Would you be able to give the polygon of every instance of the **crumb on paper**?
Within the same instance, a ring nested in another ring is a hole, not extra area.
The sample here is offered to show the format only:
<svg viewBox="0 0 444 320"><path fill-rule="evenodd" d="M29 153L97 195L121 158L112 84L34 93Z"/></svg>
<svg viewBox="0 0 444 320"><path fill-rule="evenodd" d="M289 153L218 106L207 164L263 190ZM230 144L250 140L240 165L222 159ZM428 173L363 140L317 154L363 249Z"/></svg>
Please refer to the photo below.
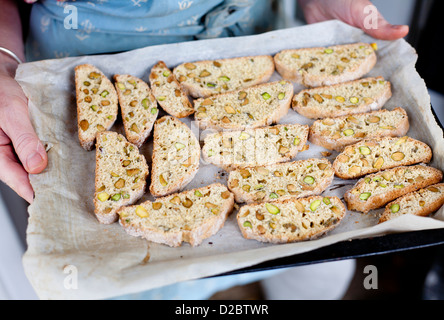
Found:
<svg viewBox="0 0 444 320"><path fill-rule="evenodd" d="M321 155L325 157L327 157L331 155L332 155L332 153L327 151L323 151L325 152L321 152Z"/></svg>

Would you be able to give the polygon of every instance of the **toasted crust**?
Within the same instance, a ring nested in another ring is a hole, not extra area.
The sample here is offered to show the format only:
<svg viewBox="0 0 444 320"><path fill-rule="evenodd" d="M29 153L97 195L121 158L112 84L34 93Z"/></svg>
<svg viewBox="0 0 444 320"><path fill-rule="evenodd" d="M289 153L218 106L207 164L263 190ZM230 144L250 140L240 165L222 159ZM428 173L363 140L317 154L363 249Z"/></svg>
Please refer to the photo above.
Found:
<svg viewBox="0 0 444 320"><path fill-rule="evenodd" d="M335 175L343 179L353 179L361 177L367 174L373 173L399 166L403 166L421 163L429 163L432 157L432 150L427 144L412 138L406 136L401 138L386 137L369 140L364 140L355 144L345 147L344 151L337 156L333 163L333 167L335 171Z"/></svg>
<svg viewBox="0 0 444 320"><path fill-rule="evenodd" d="M173 73L166 65L163 61L159 61L151 70L149 78L153 94L162 108L164 110L171 115L178 118L184 118L194 113L194 109L185 92Z"/></svg>
<svg viewBox="0 0 444 320"><path fill-rule="evenodd" d="M372 174L360 179L353 188L347 191L344 196L348 210L354 210L366 213L371 210L379 208L385 205L389 202L406 194L428 186L434 184L441 182L443 176L442 171L434 168L422 165L404 166L386 170L375 174ZM365 199L369 193L372 195ZM359 198L363 195L364 200Z"/></svg>
<svg viewBox="0 0 444 320"><path fill-rule="evenodd" d="M286 115L289 109L293 95L293 84L284 80L256 85L243 89L211 96L212 97L198 99L194 101L195 117L201 129L230 130L243 130L249 128L254 128L271 125L278 122L282 117Z"/></svg>
<svg viewBox="0 0 444 320"><path fill-rule="evenodd" d="M114 75L116 90L118 95L122 118L124 126L125 134L129 142L133 143L140 148L148 138L151 132L158 113L157 103L149 88L148 84L136 77L129 75ZM137 102L135 106L133 102Z"/></svg>
<svg viewBox="0 0 444 320"><path fill-rule="evenodd" d="M336 227L345 215L346 211L343 202L337 197L331 197L314 196L306 198L292 199L270 203L251 204L243 206L237 215L237 219L238 225L244 238L248 239L252 239L263 242L278 243L284 243L308 240L317 238Z"/></svg>
<svg viewBox="0 0 444 320"><path fill-rule="evenodd" d="M266 82L270 79L275 70L273 58L267 55L253 56L213 60L205 60L185 63L175 67L173 71L177 79L188 94L195 98L204 98L216 94L235 90ZM207 76L200 78L199 76L203 70L209 71L213 76L210 83ZM196 67L192 69L186 67L192 64ZM248 68L253 68L253 72ZM224 80L229 78L229 82ZM199 81L194 80L199 78ZM212 84L209 87L208 83Z"/></svg>
<svg viewBox="0 0 444 320"><path fill-rule="evenodd" d="M350 81L334 85L302 90L293 97L292 104L292 108L300 114L311 119L333 118L337 117L369 112L381 109L384 105L392 96L391 85L389 81L385 81L382 77L371 77L362 79ZM349 102L351 98L358 98L358 103L353 103Z"/></svg>
<svg viewBox="0 0 444 320"><path fill-rule="evenodd" d="M185 191L156 199L155 203L162 204L160 209L155 209L153 202L147 201L139 205L126 207L119 210L120 219L119 222L127 233L133 236L140 236L150 241L161 243L174 247L180 246L184 242L188 242L192 246L197 246L201 244L203 240L217 233L223 226L227 218L232 211L234 206L234 196L230 193L226 187L221 184L216 183L205 187ZM138 215L136 209L141 206L146 210L148 220ZM188 199L194 203L187 209L184 205L184 201ZM160 211L167 207L168 216L164 216ZM199 196L195 196L198 191ZM197 217L193 219L195 214Z"/></svg>
<svg viewBox="0 0 444 320"><path fill-rule="evenodd" d="M228 180L228 188L234 193L236 202L240 203L245 202L249 203L266 201L270 202L277 201L281 201L290 198L298 198L321 194L332 182L334 177L334 172L330 162L326 159L314 159L303 160L258 167L249 167L235 170L230 172Z"/></svg>
<svg viewBox="0 0 444 320"><path fill-rule="evenodd" d="M110 130L116 120L118 111L118 101L117 94L112 83L99 69L92 65L88 64L75 66L75 79L76 95L77 111L78 133L80 145L89 152L93 149L96 138L96 134L101 131ZM106 106L101 104L105 99L108 103ZM103 95L105 89L108 93L104 98ZM90 84L88 86L84 85L86 81ZM87 128L83 123L85 120L87 124ZM94 94L93 90L97 90ZM98 111L102 111L99 115Z"/></svg>
<svg viewBox="0 0 444 320"><path fill-rule="evenodd" d="M115 132L106 131L97 134L96 160L95 179L95 190L94 198L95 214L99 222L103 224L111 224L117 221L118 217L117 211L120 207L132 204L142 197L145 192L146 184L146 179L149 173L149 169L144 156L140 154L137 147L126 141L125 137ZM99 200L100 194L104 192L108 193L109 198L104 201ZM124 186L117 188L115 184L121 178L125 180ZM112 147L108 148L104 146L105 141L112 139L113 143ZM136 174L129 176L127 170L133 170L135 169L139 170ZM117 200L113 200L112 196L117 193L120 195ZM124 164L124 160L130 160L131 164ZM127 149L125 153L123 149L128 147L133 150ZM119 144L125 145L121 150ZM112 148L120 148L115 152Z"/></svg>
<svg viewBox="0 0 444 320"><path fill-rule="evenodd" d="M419 216L428 216L436 211L444 205L444 184L440 183L409 193L389 203L386 207L380 218L379 223L389 220L408 213Z"/></svg>
<svg viewBox="0 0 444 320"><path fill-rule="evenodd" d="M409 121L408 116L405 110L399 107L391 111L383 110L349 116L330 118L315 121L310 128L309 141L314 144L324 147L324 148L341 152L347 146L358 142L364 139L371 139L383 137L396 137L403 136L409 131ZM381 119L376 123L371 123L372 119L377 119Z"/></svg>
<svg viewBox="0 0 444 320"><path fill-rule="evenodd" d="M164 196L180 190L188 184L194 177L199 169L200 147L198 140L188 127L187 125L171 116L164 116L156 121L154 127L154 133L151 180L150 189L151 194L157 197ZM170 160L163 159L163 155L167 152L169 158L174 152L174 157ZM176 133L182 134L181 138L177 141L173 140ZM162 144L163 138L172 140L167 144ZM185 147L178 149L175 144L176 142L180 143ZM165 122L169 127L162 129L160 125ZM160 179L164 179L167 185L162 185ZM169 174L169 177L163 176L163 174ZM173 128L177 128L176 132ZM174 161L175 165L172 164Z"/></svg>
<svg viewBox="0 0 444 320"><path fill-rule="evenodd" d="M366 43L356 43L327 47L322 47L284 50L276 54L274 58L276 69L283 78L299 83L307 87L316 87L332 85L357 79L368 73L376 64L377 58L372 46ZM317 74L311 70L325 69L325 71ZM296 55L300 58L291 58L291 55ZM329 55L327 50L333 50ZM344 57L349 62L343 62ZM357 56L352 55L352 51ZM339 70L337 66L342 66Z"/></svg>

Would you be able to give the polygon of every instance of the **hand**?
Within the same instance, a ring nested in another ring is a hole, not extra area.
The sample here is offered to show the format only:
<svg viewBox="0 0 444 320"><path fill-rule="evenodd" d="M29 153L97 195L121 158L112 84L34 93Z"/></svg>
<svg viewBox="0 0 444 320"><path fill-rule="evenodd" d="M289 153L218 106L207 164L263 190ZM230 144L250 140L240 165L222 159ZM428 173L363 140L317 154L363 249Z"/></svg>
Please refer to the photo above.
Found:
<svg viewBox="0 0 444 320"><path fill-rule="evenodd" d="M47 165L47 155L43 146L36 134L32 125L28 114L27 99L18 83L14 80L13 76L16 66L16 62L6 57L1 56L0 59L0 179L15 191L20 196L30 203L32 203L34 197L34 193L29 180L28 173L36 174L42 172Z"/></svg>
<svg viewBox="0 0 444 320"><path fill-rule="evenodd" d="M409 27L405 25L392 25L388 23L378 11L377 16L377 29L365 28L365 21L367 14L364 9L367 6L373 4L368 0L298 0L303 10L307 23L314 23L328 20L337 19L342 21L348 24L361 29L372 37L383 40L394 40L405 37L409 31Z"/></svg>

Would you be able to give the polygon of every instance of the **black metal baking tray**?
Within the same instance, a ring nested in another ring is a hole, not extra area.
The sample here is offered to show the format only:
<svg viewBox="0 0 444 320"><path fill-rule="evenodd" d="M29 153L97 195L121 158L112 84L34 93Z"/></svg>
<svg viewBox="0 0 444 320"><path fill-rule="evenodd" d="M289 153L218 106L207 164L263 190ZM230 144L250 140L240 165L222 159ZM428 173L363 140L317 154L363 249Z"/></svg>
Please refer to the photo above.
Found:
<svg viewBox="0 0 444 320"><path fill-rule="evenodd" d="M366 257L391 253L396 253L408 250L426 248L431 246L444 245L444 229L433 229L392 234L370 238L358 239L343 241L304 253L291 256L268 261L249 267L231 271L220 275L230 275L253 272L292 267L311 264Z"/></svg>

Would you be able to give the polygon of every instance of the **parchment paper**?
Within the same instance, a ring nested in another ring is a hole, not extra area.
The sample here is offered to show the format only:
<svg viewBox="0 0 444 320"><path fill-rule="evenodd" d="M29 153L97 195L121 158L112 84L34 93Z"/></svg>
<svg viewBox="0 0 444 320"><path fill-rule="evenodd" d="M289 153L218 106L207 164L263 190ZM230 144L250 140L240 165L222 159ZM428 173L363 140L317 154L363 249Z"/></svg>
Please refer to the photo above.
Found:
<svg viewBox="0 0 444 320"><path fill-rule="evenodd" d="M424 82L415 70L416 52L404 39L391 42L373 40L361 31L337 21L323 23L276 31L254 36L198 41L149 47L115 55L102 55L48 60L20 65L16 77L29 99L30 114L38 136L48 146L49 166L42 174L29 177L35 192L35 201L29 208L30 217L27 232L28 248L23 259L26 274L41 299L101 299L145 290L186 280L209 276L253 265L268 260L309 251L344 240L416 230L444 228L443 207L433 217L423 218L409 215L378 225L377 220L381 209L365 214L350 212L336 229L318 240L282 245L266 244L243 238L235 222L236 210L230 217L221 231L194 248L185 243L179 249L153 243L127 235L118 223L111 225L100 225L93 213L95 151L87 152L80 147L77 134L74 80L74 67L79 64L88 63L95 65L111 78L116 73L132 74L147 81L150 68L160 59L171 67L189 61L267 54L273 55L282 49L332 45L362 41L378 43L378 63L369 76L383 76L393 84L393 96L386 105L387 110L399 106L407 110L412 125L408 135L423 141L432 147L434 155L430 165L444 170L444 134L432 115L429 96ZM189 189L217 182L226 183L227 174L214 166L201 162L201 167L196 177L185 189ZM357 180L346 181L335 178L334 183L323 194L341 197ZM281 123L312 124L312 120L305 118L291 110ZM321 156L320 152L327 150L311 144L310 149L299 154L295 160ZM151 140L140 150L151 161ZM122 133L122 126L119 119L113 129ZM191 126L191 118L182 120ZM332 162L337 153L328 157ZM280 79L276 73L271 80ZM143 200L151 197L147 194ZM295 87L296 92L302 88Z"/></svg>

